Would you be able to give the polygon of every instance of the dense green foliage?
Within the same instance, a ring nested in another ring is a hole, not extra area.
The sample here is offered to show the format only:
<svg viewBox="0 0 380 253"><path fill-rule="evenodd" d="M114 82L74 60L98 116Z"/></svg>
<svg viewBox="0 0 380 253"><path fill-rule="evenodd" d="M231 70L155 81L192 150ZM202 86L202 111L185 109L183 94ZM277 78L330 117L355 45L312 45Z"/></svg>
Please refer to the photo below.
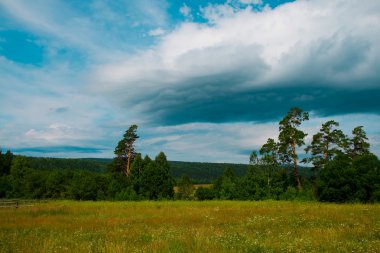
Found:
<svg viewBox="0 0 380 253"><path fill-rule="evenodd" d="M30 161L36 160L21 156L16 156L11 160L12 165L9 172L0 177L0 198L24 198L37 199L46 198L65 199L88 200L133 200L144 199L173 198L174 193L173 190L174 181L170 175L170 168L163 153L160 153L153 162L149 158L143 159L149 162L143 166L147 169L139 175L134 172L134 177L127 178L121 173L96 173L84 170L54 169L45 170L32 168ZM155 178L149 177L156 174ZM5 155L0 156L3 159ZM154 183L148 180L154 180Z"/></svg>
<svg viewBox="0 0 380 253"><path fill-rule="evenodd" d="M145 167L140 175L139 183L140 185L140 193L144 196L149 199L153 199L172 198L174 194L174 189L173 191L174 184L174 180L170 174L170 167L163 152L160 152L154 161L150 163Z"/></svg>
<svg viewBox="0 0 380 253"><path fill-rule="evenodd" d="M41 170L49 170L53 169L62 170L72 170L74 171L79 170L83 170L93 172L106 172L107 166L110 162L110 159L99 159L93 158L83 159L75 159L55 158L33 157L25 157L28 161L29 166L34 169Z"/></svg>
<svg viewBox="0 0 380 253"><path fill-rule="evenodd" d="M207 184L211 183L221 175L226 167L230 167L234 171L235 175L240 177L245 175L249 168L249 164L218 163L194 162L168 161L171 171L171 175L176 181L180 180L182 175L186 174L190 177L193 183L200 184ZM61 171L70 170L74 172L80 170L101 173L105 173L108 171L117 172L113 170L113 159L105 158L56 158L34 157L24 157L28 162L29 167L38 170L57 170ZM300 166L299 169L300 176L308 177L312 174L309 168ZM10 164L8 161L8 172L10 169ZM12 157L18 157L16 156L9 152ZM133 174L133 168L131 172Z"/></svg>
<svg viewBox="0 0 380 253"><path fill-rule="evenodd" d="M200 187L196 189L194 196L197 200L211 200L215 198L216 198L216 191L212 188L211 188Z"/></svg>
<svg viewBox="0 0 380 253"><path fill-rule="evenodd" d="M170 166L172 170L172 176L178 180L180 179L182 175L186 174L191 178L193 182L198 183L211 183L221 175L226 167L232 168L234 172L237 176L244 176L247 171L249 166L247 164L213 163L189 162L169 161Z"/></svg>
<svg viewBox="0 0 380 253"><path fill-rule="evenodd" d="M340 154L327 164L321 172L317 183L318 198L322 201L344 202L351 201L372 202L380 200L380 175L379 171L380 167L380 162L374 155L369 154L357 157L355 159L351 159L348 155Z"/></svg>
<svg viewBox="0 0 380 253"><path fill-rule="evenodd" d="M310 179L301 177L300 179L305 188L301 191L297 191L292 169L278 168L274 171L269 170L264 166L256 165L251 165L247 173L244 177L236 177L230 168L226 168L225 173L216 180L214 182L211 189L203 188L197 189L195 196L197 199L202 200L210 199L214 198L226 200L262 200L266 199L283 200L314 200L315 198L311 184Z"/></svg>
<svg viewBox="0 0 380 253"><path fill-rule="evenodd" d="M13 155L9 149L5 154L2 154L2 150L0 150L0 176L8 175L10 172L11 167L13 158Z"/></svg>

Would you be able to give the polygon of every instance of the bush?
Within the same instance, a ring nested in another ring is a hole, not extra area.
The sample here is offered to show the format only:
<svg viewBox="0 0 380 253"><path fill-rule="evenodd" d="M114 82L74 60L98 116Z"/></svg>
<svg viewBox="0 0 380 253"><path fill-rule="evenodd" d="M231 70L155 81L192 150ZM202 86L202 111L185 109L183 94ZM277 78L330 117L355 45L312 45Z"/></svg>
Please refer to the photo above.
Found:
<svg viewBox="0 0 380 253"><path fill-rule="evenodd" d="M194 196L197 200L211 200L215 198L216 198L216 194L214 189L210 188L208 188L200 187L196 189Z"/></svg>
<svg viewBox="0 0 380 253"><path fill-rule="evenodd" d="M134 191L135 190L131 186L127 188L116 194L115 199L115 200L122 201L128 200L129 201L134 201L143 199Z"/></svg>
<svg viewBox="0 0 380 253"><path fill-rule="evenodd" d="M6 198L11 190L12 188L9 176L2 176L4 177L0 177L0 198Z"/></svg>

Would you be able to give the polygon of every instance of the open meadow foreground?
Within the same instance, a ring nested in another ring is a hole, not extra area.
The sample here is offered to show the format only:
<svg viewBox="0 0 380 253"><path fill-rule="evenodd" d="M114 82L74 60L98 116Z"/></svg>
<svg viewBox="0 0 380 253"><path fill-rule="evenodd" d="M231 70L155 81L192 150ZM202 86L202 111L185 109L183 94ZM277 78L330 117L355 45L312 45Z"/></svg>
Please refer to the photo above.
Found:
<svg viewBox="0 0 380 253"><path fill-rule="evenodd" d="M185 202L181 201L153 202L96 202L53 201L30 206L21 206L17 208L1 208L0 213L0 252L7 252L380 252L380 205L346 204L329 204L313 202L293 202L271 201L249 202L231 201Z"/></svg>

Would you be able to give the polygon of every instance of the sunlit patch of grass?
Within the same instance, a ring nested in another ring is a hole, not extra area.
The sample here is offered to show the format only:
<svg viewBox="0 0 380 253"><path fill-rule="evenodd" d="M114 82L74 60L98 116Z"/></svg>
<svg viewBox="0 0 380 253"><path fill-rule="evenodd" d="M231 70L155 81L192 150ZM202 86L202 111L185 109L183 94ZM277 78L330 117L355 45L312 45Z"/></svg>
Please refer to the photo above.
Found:
<svg viewBox="0 0 380 253"><path fill-rule="evenodd" d="M256 202L220 201L197 202L193 201L131 202L93 202L54 201L47 203L43 203L30 207L21 207L17 209L0 209L0 252L353 252L380 252L380 205L343 204L343 205L312 202L301 202L264 201Z"/></svg>

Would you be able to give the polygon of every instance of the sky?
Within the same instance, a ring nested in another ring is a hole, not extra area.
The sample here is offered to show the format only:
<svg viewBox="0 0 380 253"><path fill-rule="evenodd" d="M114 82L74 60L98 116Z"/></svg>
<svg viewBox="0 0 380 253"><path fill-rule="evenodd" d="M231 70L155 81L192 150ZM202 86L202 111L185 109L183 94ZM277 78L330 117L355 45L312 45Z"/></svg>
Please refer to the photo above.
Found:
<svg viewBox="0 0 380 253"><path fill-rule="evenodd" d="M140 137L136 143L137 150L152 157L162 150L170 160L212 162L228 162L247 163L252 150L258 150L267 138L276 138L278 134L278 122L294 105L310 112L310 119L300 128L308 133L307 144L326 120L334 119L340 123L340 127L349 137L354 127L362 125L368 136L372 152L380 156L380 1L329 0L296 1L274 0L122 0L118 1L104 0L77 1L73 0L0 0L0 147L22 155L56 157L112 157L115 146L130 125L137 124ZM302 157L304 152L302 147L298 150Z"/></svg>

